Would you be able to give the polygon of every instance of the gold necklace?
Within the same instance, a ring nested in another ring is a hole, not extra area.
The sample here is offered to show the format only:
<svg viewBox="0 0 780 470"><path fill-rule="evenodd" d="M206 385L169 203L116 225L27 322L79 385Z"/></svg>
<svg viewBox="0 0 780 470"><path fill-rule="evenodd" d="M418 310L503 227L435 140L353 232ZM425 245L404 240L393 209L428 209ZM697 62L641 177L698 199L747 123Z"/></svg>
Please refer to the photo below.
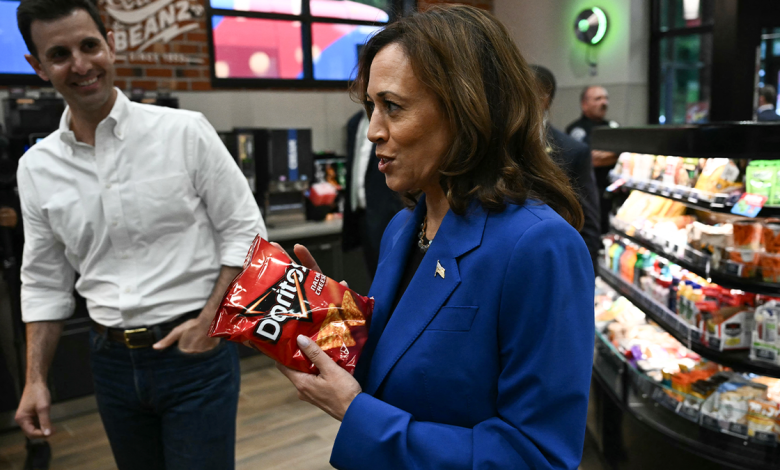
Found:
<svg viewBox="0 0 780 470"><path fill-rule="evenodd" d="M425 235L427 227L427 215L426 215L421 225L421 230L419 236L418 246L422 252L422 253L426 253L432 242L432 240L428 240Z"/></svg>

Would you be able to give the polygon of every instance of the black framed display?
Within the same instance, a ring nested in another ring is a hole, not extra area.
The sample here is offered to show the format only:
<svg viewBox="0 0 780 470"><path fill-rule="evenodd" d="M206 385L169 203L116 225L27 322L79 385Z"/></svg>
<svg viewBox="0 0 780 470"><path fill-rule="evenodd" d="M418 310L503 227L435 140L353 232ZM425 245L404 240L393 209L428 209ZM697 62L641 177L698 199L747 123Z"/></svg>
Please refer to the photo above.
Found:
<svg viewBox="0 0 780 470"><path fill-rule="evenodd" d="M28 50L18 29L16 21L16 10L20 4L19 0L0 0L0 49L2 53L0 57L0 86L46 86L46 82L39 78L24 57Z"/></svg>
<svg viewBox="0 0 780 470"><path fill-rule="evenodd" d="M711 158L711 157L742 158L769 160L780 159L780 124L775 123L739 122L723 122L698 125L626 127L612 129L604 127L594 129L591 138L591 146L602 150L618 152L631 152L658 155L670 155L684 157Z"/></svg>
<svg viewBox="0 0 780 470"><path fill-rule="evenodd" d="M354 78L360 49L370 37L399 15L416 8L416 0L208 0L207 5L207 33L209 46L211 82L213 87L232 87L343 88Z"/></svg>

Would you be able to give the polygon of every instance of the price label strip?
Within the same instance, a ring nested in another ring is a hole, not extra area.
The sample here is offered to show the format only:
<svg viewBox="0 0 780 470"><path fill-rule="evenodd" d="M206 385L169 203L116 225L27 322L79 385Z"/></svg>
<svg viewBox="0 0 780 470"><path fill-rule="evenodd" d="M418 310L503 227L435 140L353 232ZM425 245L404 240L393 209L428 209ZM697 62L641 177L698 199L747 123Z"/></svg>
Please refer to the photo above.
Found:
<svg viewBox="0 0 780 470"><path fill-rule="evenodd" d="M747 437L748 432L747 425L731 422L729 424L728 431L742 437Z"/></svg>
<svg viewBox="0 0 780 470"><path fill-rule="evenodd" d="M690 404L683 402L680 408L679 413L680 415L689 420L695 422L699 421L700 412L698 406L693 406Z"/></svg>
<svg viewBox="0 0 780 470"><path fill-rule="evenodd" d="M660 388L656 388L653 393L652 397L657 403L675 413L677 413L680 403L676 400L667 394L664 390Z"/></svg>

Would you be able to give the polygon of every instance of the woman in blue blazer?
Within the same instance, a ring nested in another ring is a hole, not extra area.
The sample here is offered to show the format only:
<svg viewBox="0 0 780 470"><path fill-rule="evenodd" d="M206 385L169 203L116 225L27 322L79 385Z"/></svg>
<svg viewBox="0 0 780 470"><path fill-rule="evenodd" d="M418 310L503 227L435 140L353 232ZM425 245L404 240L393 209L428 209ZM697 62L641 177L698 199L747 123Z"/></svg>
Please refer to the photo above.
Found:
<svg viewBox="0 0 780 470"><path fill-rule="evenodd" d="M399 20L372 38L364 48L355 88L371 119L368 136L375 144L380 167L390 188L406 196L414 210L403 210L391 221L383 236L377 273L370 292L376 301L369 337L353 377L334 363L310 340L299 336L299 345L320 370L318 377L279 367L298 388L300 398L312 402L342 422L331 456L331 465L341 469L520 469L576 469L581 459L593 352L593 272L588 252L576 229L582 224L582 212L563 173L545 152L541 104L534 76L501 24L490 15L473 7L440 7ZM304 264L317 268L306 249L298 245L296 253Z"/></svg>

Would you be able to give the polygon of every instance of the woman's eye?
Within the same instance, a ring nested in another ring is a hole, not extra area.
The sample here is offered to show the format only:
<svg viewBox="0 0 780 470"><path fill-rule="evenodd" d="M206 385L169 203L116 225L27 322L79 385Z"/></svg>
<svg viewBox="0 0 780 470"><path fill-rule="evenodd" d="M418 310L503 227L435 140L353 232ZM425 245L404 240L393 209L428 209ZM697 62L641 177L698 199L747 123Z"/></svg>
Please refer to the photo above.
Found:
<svg viewBox="0 0 780 470"><path fill-rule="evenodd" d="M400 107L400 106L390 101L388 101L387 100L386 105L388 112L392 112L391 113L401 108Z"/></svg>

